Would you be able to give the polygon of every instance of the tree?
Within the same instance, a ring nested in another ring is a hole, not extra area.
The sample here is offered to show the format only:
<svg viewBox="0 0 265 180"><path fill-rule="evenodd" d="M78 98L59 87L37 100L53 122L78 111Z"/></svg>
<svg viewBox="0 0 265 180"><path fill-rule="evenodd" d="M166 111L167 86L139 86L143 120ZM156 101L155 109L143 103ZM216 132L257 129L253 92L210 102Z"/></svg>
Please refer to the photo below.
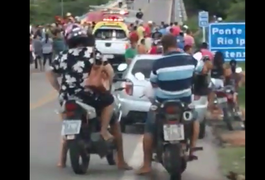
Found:
<svg viewBox="0 0 265 180"><path fill-rule="evenodd" d="M229 21L239 21L244 22L245 20L245 0L238 0L238 2L231 5L227 12L228 16L226 20Z"/></svg>
<svg viewBox="0 0 265 180"><path fill-rule="evenodd" d="M245 15L245 0L184 0L185 6L186 6L188 10L188 14L190 12L195 12L197 16L198 11L204 10L209 12L211 15L215 15L223 18L224 19L229 18L227 19L239 20L246 19L242 17L246 16Z"/></svg>
<svg viewBox="0 0 265 180"><path fill-rule="evenodd" d="M43 24L50 23L54 21L54 16L58 15L61 16L62 6L60 5L62 5L61 1L50 0L46 0L42 1L38 1L30 2L30 23L37 24ZM102 4L107 2L107 0L64 0L63 3L63 8L64 16L66 12L70 12L75 16L79 16L84 14L88 12L89 8L89 5L97 5Z"/></svg>

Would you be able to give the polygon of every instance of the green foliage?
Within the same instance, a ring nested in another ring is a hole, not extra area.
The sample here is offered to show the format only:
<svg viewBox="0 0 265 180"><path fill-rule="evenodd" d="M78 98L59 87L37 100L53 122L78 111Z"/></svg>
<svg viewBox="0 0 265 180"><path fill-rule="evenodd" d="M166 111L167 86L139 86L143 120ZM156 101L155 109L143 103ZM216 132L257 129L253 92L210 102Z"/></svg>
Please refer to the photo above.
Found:
<svg viewBox="0 0 265 180"><path fill-rule="evenodd" d="M198 11L204 10L209 12L211 15L215 15L219 17L221 17L226 20L226 19L230 21L245 21L245 0L197 0L184 0L184 2L189 16L189 12L194 12L190 15L196 15L194 14L195 12L197 16Z"/></svg>
<svg viewBox="0 0 265 180"><path fill-rule="evenodd" d="M196 46L202 42L202 33L198 26L198 12L202 10L208 11L212 18L212 15L216 15L217 17L221 17L225 20L223 21L232 22L244 22L245 20L245 0L193 0L184 0L185 5L188 16L189 17L187 22L185 22L189 27L190 30L195 34L194 39L195 37Z"/></svg>
<svg viewBox="0 0 265 180"><path fill-rule="evenodd" d="M30 23L35 24L41 24L50 23L54 21L54 16L58 16L57 15L61 16L62 8L61 4L62 5L61 1L57 0L35 0L34 2L30 1ZM63 0L63 8L64 16L67 12L71 12L74 16L78 16L83 15L83 14L88 12L89 8L89 5L98 5L106 3L109 0Z"/></svg>
<svg viewBox="0 0 265 180"><path fill-rule="evenodd" d="M228 16L226 20L227 21L239 21L244 22L245 20L245 0L240 0L240 2L232 4L228 10L227 11Z"/></svg>

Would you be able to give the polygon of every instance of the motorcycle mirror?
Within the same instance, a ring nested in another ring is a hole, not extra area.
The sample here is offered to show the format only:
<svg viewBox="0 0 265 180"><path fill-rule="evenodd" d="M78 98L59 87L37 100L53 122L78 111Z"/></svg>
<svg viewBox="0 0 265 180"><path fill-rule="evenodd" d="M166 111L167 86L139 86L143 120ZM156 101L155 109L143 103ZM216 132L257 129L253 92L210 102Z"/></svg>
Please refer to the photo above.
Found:
<svg viewBox="0 0 265 180"><path fill-rule="evenodd" d="M145 80L145 77L143 73L139 72L135 73L134 77L135 76L137 80L141 80L139 81Z"/></svg>
<svg viewBox="0 0 265 180"><path fill-rule="evenodd" d="M198 52L194 54L193 57L194 58L198 61L202 60L203 56L201 52Z"/></svg>
<svg viewBox="0 0 265 180"><path fill-rule="evenodd" d="M119 72L126 70L128 66L126 63L123 63L121 64L117 67L117 69Z"/></svg>
<svg viewBox="0 0 265 180"><path fill-rule="evenodd" d="M236 73L241 73L243 71L241 67L237 67L236 69Z"/></svg>

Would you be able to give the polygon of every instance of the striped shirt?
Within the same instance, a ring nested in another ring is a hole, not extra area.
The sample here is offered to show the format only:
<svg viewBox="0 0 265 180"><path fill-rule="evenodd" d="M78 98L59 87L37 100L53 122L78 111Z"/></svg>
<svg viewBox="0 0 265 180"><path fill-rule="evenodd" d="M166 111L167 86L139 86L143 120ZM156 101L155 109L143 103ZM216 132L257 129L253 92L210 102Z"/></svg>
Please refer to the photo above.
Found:
<svg viewBox="0 0 265 180"><path fill-rule="evenodd" d="M154 62L153 69L150 76L150 81L158 86L155 91L155 96L157 100L161 102L165 100L174 99L178 99L185 103L191 103L192 87L192 80L194 72L201 72L204 64L203 61L199 61L194 58L190 55L183 53L173 51L169 53L158 59Z"/></svg>

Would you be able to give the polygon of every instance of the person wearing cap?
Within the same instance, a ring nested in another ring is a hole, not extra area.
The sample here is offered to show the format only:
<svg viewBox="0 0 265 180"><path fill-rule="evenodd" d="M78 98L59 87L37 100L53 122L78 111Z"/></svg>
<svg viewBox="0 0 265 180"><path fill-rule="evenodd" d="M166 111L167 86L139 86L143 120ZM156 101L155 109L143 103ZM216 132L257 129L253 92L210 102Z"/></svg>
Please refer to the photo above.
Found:
<svg viewBox="0 0 265 180"><path fill-rule="evenodd" d="M173 35L176 37L180 34L181 30L181 29L178 24L178 22L175 22L172 27L173 31Z"/></svg>
<svg viewBox="0 0 265 180"><path fill-rule="evenodd" d="M193 47L195 43L193 36L192 37L191 32L188 28L186 31L186 36L184 33L184 39L185 45L189 45L189 46Z"/></svg>

